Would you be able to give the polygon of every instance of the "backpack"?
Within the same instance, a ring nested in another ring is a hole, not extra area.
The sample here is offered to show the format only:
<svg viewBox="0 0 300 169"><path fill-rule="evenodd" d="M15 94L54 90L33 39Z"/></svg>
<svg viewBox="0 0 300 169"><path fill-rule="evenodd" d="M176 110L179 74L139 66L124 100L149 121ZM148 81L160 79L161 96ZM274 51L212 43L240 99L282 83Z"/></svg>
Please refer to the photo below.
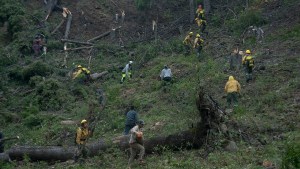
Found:
<svg viewBox="0 0 300 169"><path fill-rule="evenodd" d="M246 57L246 66L249 67L253 67L254 65L254 60L251 56L248 60L248 57Z"/></svg>

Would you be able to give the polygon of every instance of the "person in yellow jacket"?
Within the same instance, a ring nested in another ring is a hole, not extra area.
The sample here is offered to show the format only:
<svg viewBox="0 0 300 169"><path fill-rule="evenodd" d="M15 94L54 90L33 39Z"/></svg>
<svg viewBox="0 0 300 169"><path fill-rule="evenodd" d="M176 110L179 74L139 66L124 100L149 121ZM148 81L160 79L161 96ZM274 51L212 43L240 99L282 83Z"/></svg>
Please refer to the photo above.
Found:
<svg viewBox="0 0 300 169"><path fill-rule="evenodd" d="M200 34L197 34L195 39L194 42L194 46L193 46L196 50L197 52L197 56L200 57L200 53L201 53L203 47L204 41L201 37Z"/></svg>
<svg viewBox="0 0 300 169"><path fill-rule="evenodd" d="M91 74L90 70L81 66L82 65L78 65L76 68L75 72L73 74L72 78L73 80L77 78L83 73L85 76L85 77L84 81L86 82L91 80L90 74Z"/></svg>
<svg viewBox="0 0 300 169"><path fill-rule="evenodd" d="M251 57L251 52L250 50L246 50L246 52L244 53L246 53L242 60L242 63L244 67L246 75L246 80L247 84L251 79L252 81L252 74L254 66L254 60L252 56Z"/></svg>
<svg viewBox="0 0 300 169"><path fill-rule="evenodd" d="M183 42L183 43L185 47L185 53L186 55L190 54L191 49L193 45L192 36L193 38L193 32L189 32L189 33L185 38Z"/></svg>
<svg viewBox="0 0 300 169"><path fill-rule="evenodd" d="M202 5L199 5L196 11L196 18L195 20L199 28L200 27L201 27L201 31L203 34L206 27L207 24L205 16L205 11L202 7Z"/></svg>
<svg viewBox="0 0 300 169"><path fill-rule="evenodd" d="M81 162L82 160L82 158L86 158L87 156L88 151L86 147L86 143L91 133L88 128L88 124L87 120L83 119L81 122L81 126L77 128L76 135L76 143L78 150L78 151L75 156L75 162L77 162L80 157Z"/></svg>
<svg viewBox="0 0 300 169"><path fill-rule="evenodd" d="M236 80L235 80L233 76L229 76L229 78L225 86L225 91L227 94L227 106L230 107L233 105L233 106L237 106L238 101L237 99L239 92L240 94L241 87L240 83Z"/></svg>

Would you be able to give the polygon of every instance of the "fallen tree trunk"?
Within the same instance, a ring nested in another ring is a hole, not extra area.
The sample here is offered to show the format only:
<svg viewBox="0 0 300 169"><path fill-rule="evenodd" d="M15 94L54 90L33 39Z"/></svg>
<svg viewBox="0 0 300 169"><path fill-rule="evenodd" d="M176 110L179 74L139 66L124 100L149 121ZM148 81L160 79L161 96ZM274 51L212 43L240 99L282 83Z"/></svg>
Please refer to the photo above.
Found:
<svg viewBox="0 0 300 169"><path fill-rule="evenodd" d="M147 153L149 154L162 151L163 149L167 147L174 150L179 150L183 148L187 149L196 148L200 148L205 143L210 129L217 129L222 124L223 126L222 120L223 112L214 100L208 95L203 92L203 90L200 90L197 101L197 107L199 111L199 115L202 119L195 126L188 130L180 132L166 136L160 136L148 139L144 141L145 148ZM66 147L52 146L48 147L36 146L19 146L11 149L7 152L11 159L22 159L25 154L32 160L57 161L65 161L73 158L75 154L76 150L76 146L70 147ZM112 145L103 142L99 142L88 145L90 152L90 156L96 155L102 152L106 149ZM117 143L120 149L124 150L129 149L128 136L123 136L118 138L119 141L113 143Z"/></svg>
<svg viewBox="0 0 300 169"><path fill-rule="evenodd" d="M105 75L108 74L108 71L104 71L100 73L94 73L90 75L92 80L96 80L96 79L100 78Z"/></svg>
<svg viewBox="0 0 300 169"><path fill-rule="evenodd" d="M121 28L121 26L118 27L113 29L102 34L100 34L100 35L88 40L87 42L89 42L94 41L109 35L112 31L115 31Z"/></svg>
<svg viewBox="0 0 300 169"><path fill-rule="evenodd" d="M77 147L73 146L69 147L53 146L19 146L11 148L9 151L6 152L12 160L22 160L26 154L32 161L66 161L74 158L75 154L77 150ZM89 152L89 156L93 156L97 155L103 151L107 148L107 143L106 145L103 141L99 141L99 142L87 145Z"/></svg>
<svg viewBox="0 0 300 169"><path fill-rule="evenodd" d="M63 19L58 25L51 33L51 35L55 33L63 24L65 21L65 19Z"/></svg>
<svg viewBox="0 0 300 169"><path fill-rule="evenodd" d="M72 51L84 49L90 49L94 47L95 46L83 46L85 47L72 48L68 48L64 51Z"/></svg>
<svg viewBox="0 0 300 169"><path fill-rule="evenodd" d="M9 162L10 160L9 155L6 153L0 153L0 163L3 162Z"/></svg>
<svg viewBox="0 0 300 169"><path fill-rule="evenodd" d="M85 42L75 40L65 39L61 39L62 42L67 42L80 44L89 45L93 45L93 43Z"/></svg>
<svg viewBox="0 0 300 169"><path fill-rule="evenodd" d="M64 39L68 39L68 36L70 32L70 30L72 19L72 15L70 11L68 9L67 12L67 21L66 28L65 32ZM65 54L64 61L63 65L66 66L67 64L68 52L66 51L67 47L67 42L65 42L64 45Z"/></svg>

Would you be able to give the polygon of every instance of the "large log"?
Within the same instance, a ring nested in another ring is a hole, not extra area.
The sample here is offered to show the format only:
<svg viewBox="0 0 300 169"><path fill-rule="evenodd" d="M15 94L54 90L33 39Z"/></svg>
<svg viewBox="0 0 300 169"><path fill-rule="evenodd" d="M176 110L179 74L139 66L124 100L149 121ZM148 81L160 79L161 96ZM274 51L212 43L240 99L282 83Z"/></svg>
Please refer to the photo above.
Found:
<svg viewBox="0 0 300 169"><path fill-rule="evenodd" d="M67 42L80 44L89 45L94 45L92 43L88 42L84 42L75 40L65 39L61 39L62 42Z"/></svg>
<svg viewBox="0 0 300 169"><path fill-rule="evenodd" d="M224 113L217 104L210 96L206 94L200 89L197 101L197 107L199 111L199 115L202 119L195 126L188 130L180 132L166 136L160 136L148 139L144 141L145 149L148 154L161 151L162 149L167 147L174 150L179 150L183 148L189 149L192 148L200 148L205 142L210 129L218 128L222 124L221 120ZM76 146L67 147L51 146L47 147L37 146L19 146L11 149L7 152L11 159L22 159L26 155L32 160L57 161L65 161L73 158L75 154L76 150ZM106 149L112 145L107 144L102 141L99 142L88 145L90 151L89 155L94 156L102 152ZM129 148L128 140L129 138L128 136L119 137L118 145L120 149L125 150Z"/></svg>
<svg viewBox="0 0 300 169"><path fill-rule="evenodd" d="M12 148L6 152L12 160L22 160L26 154L32 161L66 161L74 158L75 154L77 150L77 147L73 146L68 147L56 146L18 146ZM103 151L107 148L107 144L106 144L101 140L98 142L87 145L89 152L88 156L93 156L97 155Z"/></svg>
<svg viewBox="0 0 300 169"><path fill-rule="evenodd" d="M92 79L92 80L96 80L96 79L100 78L105 75L108 74L108 71L104 71L100 73L94 73L90 75Z"/></svg>
<svg viewBox="0 0 300 169"><path fill-rule="evenodd" d="M106 32L102 34L100 34L100 35L88 40L88 42L94 41L109 35L112 31L115 31L121 28L121 26L118 27L113 29Z"/></svg>

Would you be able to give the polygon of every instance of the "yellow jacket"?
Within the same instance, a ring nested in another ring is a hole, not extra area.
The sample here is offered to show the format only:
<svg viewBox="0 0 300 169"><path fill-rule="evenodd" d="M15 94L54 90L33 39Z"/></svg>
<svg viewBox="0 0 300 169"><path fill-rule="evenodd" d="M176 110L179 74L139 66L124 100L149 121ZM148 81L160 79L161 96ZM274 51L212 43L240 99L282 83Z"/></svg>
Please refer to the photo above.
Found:
<svg viewBox="0 0 300 169"><path fill-rule="evenodd" d="M204 40L200 38L195 38L194 44L194 48L196 48L200 46L203 46Z"/></svg>
<svg viewBox="0 0 300 169"><path fill-rule="evenodd" d="M79 144L85 144L87 139L88 138L90 134L88 130L88 128L86 128L78 127L77 132L76 143Z"/></svg>
<svg viewBox="0 0 300 169"><path fill-rule="evenodd" d="M75 79L76 78L83 72L87 75L91 74L90 73L90 71L86 68L78 68L76 72L73 73L73 78L71 79Z"/></svg>
<svg viewBox="0 0 300 169"><path fill-rule="evenodd" d="M236 92L240 93L241 87L238 81L233 78L233 76L230 76L228 81L227 82L225 86L225 92L229 93Z"/></svg>
<svg viewBox="0 0 300 169"><path fill-rule="evenodd" d="M204 9L199 9L199 7L196 11L197 17L202 20L205 20L205 13Z"/></svg>
<svg viewBox="0 0 300 169"><path fill-rule="evenodd" d="M247 61L249 62L249 66L254 66L254 60L252 56L250 55L245 55L242 60L242 64L245 65Z"/></svg>
<svg viewBox="0 0 300 169"><path fill-rule="evenodd" d="M191 35L187 35L184 40L183 43L185 45L191 45L192 47L192 36Z"/></svg>

